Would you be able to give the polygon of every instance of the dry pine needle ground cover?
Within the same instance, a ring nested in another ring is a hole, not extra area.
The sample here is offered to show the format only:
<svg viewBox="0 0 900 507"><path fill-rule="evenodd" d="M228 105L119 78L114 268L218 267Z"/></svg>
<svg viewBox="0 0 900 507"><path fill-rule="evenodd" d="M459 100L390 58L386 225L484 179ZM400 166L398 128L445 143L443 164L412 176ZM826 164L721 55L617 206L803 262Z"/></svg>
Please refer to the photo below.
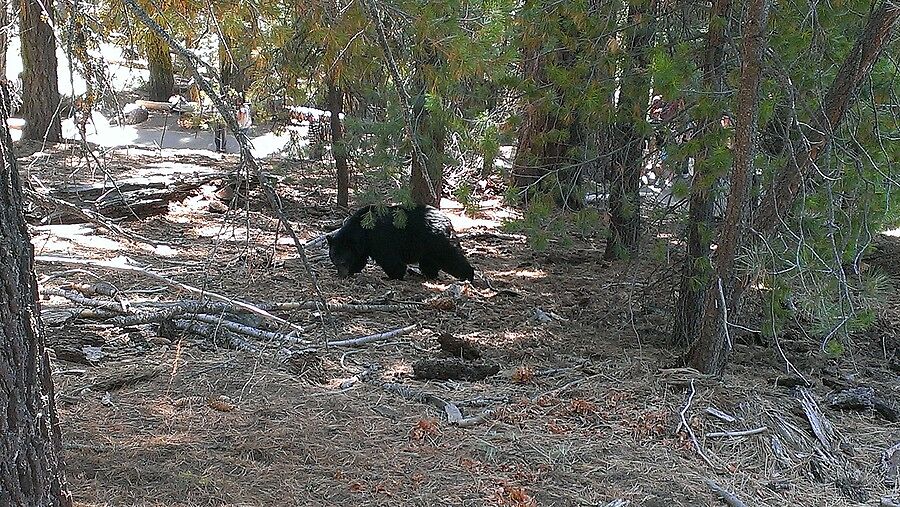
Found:
<svg viewBox="0 0 900 507"><path fill-rule="evenodd" d="M873 412L824 409L830 388L820 377L870 386L889 401L900 397L898 374L885 355L897 354L900 301L895 299L874 330L857 338L840 359L822 358L814 344L784 336L785 357L814 384L806 391L827 419L836 448L827 451L811 429L798 392L775 382L787 376L778 351L743 339L723 380L708 379L691 371L666 369L677 356L664 345L671 315L673 266L643 259L629 266L601 262L602 238L585 238L535 254L522 239L487 228L503 209L482 210L462 233L464 249L487 280L458 286L446 275L432 283L414 277L390 283L375 266L351 280L337 281L320 249L309 251L323 293L330 303L405 303L401 311L334 314L330 325L311 309L278 313L303 327L309 340L352 338L416 324L412 332L356 348L297 347L288 357L283 345L258 341L258 350L242 352L196 336L162 336L154 326L114 327L86 317L47 322L47 337L53 352L68 479L79 505L488 505L497 506L568 505L702 506L722 503L703 481L708 478L752 506L876 504L897 492L897 477L884 461L886 450L900 441L900 427ZM292 247L257 193L226 214L214 181L169 204L167 212L121 225L168 247L155 250L90 224L33 228L36 255L125 260L169 278L254 303L315 300L312 286ZM316 238L344 217L328 203L329 176L299 163L270 164L289 219L304 240ZM74 269L39 263L42 290L107 281L129 300L176 300L193 298L140 275L101 269ZM470 341L500 372L480 382L414 380L411 366L420 359L444 357L437 340L442 333ZM121 180L146 170L176 167L184 174L228 171L236 160L133 150L106 154L108 176ZM47 186L104 181L104 171L90 170L67 148L46 154L23 152L20 161L31 179ZM388 381L456 403L465 417L483 414L485 419L466 427L455 426L433 405L405 398L378 385ZM885 239L875 264L897 279L900 244ZM44 314L74 306L68 299L44 297ZM358 381L364 373L378 381Z"/></svg>

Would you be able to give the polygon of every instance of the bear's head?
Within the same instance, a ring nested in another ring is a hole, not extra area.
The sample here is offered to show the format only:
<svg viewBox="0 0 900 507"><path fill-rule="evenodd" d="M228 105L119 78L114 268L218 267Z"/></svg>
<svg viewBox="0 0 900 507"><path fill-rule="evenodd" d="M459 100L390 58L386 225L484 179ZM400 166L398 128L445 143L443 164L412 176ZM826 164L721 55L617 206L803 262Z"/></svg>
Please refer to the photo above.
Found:
<svg viewBox="0 0 900 507"><path fill-rule="evenodd" d="M326 235L326 240L329 247L329 258L337 270L339 278L346 278L353 274L360 272L364 267L366 263L366 256L362 255L350 237L347 235L340 234L340 231L335 231Z"/></svg>

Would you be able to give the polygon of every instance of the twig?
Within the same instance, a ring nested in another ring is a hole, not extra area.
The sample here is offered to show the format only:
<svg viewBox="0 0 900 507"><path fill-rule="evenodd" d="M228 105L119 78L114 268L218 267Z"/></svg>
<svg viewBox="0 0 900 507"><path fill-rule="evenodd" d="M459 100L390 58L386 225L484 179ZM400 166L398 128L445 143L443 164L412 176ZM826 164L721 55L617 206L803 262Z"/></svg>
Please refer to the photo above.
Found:
<svg viewBox="0 0 900 507"><path fill-rule="evenodd" d="M734 417L711 406L705 409L705 412L726 422L733 423L738 420Z"/></svg>
<svg viewBox="0 0 900 507"><path fill-rule="evenodd" d="M219 316L204 314L188 314L181 317L187 320L193 320L221 327L236 333L264 340L269 340L289 343L294 344L308 344L307 341L291 335L264 330L231 321Z"/></svg>
<svg viewBox="0 0 900 507"><path fill-rule="evenodd" d="M495 409L486 409L477 415L461 419L455 423L456 425L463 428L473 427L485 421L491 417L495 413Z"/></svg>
<svg viewBox="0 0 900 507"><path fill-rule="evenodd" d="M682 425L686 429L694 445L695 449L700 456L709 466L714 467L713 463L710 460L705 454L701 446L687 420L686 413L690 407L695 394L694 381L692 378L689 385L691 390L687 401L680 412L680 418L679 429Z"/></svg>
<svg viewBox="0 0 900 507"><path fill-rule="evenodd" d="M720 496L725 503L732 507L747 507L747 505L732 493L726 490L710 479L704 479L704 483L718 495Z"/></svg>
<svg viewBox="0 0 900 507"><path fill-rule="evenodd" d="M707 433L706 436L707 438L720 437L737 437L748 436L757 434L762 433L769 429L765 426L757 428L748 430L741 431L725 432L715 432Z"/></svg>
<svg viewBox="0 0 900 507"><path fill-rule="evenodd" d="M398 336L411 332L417 328L416 323L405 327L381 333L355 338L328 342L328 346L335 346L339 347L346 346L356 346L375 341L392 338Z"/></svg>
<svg viewBox="0 0 900 507"><path fill-rule="evenodd" d="M302 327L276 316L251 304L236 300L208 291L175 281L145 269L120 262L104 261L53 256L35 256L35 262L60 264L67 265L100 267L120 271L140 274L175 288L228 303L249 312L289 327L301 333L305 331Z"/></svg>

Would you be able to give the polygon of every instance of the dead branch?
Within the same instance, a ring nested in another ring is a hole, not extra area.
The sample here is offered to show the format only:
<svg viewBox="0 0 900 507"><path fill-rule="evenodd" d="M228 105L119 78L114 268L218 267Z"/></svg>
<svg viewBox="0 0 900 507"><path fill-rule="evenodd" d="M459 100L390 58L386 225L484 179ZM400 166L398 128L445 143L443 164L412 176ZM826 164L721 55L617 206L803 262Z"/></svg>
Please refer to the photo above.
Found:
<svg viewBox="0 0 900 507"><path fill-rule="evenodd" d="M400 384L388 382L374 382L370 380L362 379L368 383L372 383L391 393L396 394L407 400L430 405L442 411L447 415L449 424L457 424L463 420L461 413L458 407L454 404L429 393L411 388Z"/></svg>
<svg viewBox="0 0 900 507"><path fill-rule="evenodd" d="M89 222L106 229L113 233L136 243L144 244L155 248L162 244L123 228L114 223L106 217L89 209L79 207L67 201L53 197L49 195L29 189L25 188L24 192L27 197L45 204L65 209L69 213L82 218Z"/></svg>
<svg viewBox="0 0 900 507"><path fill-rule="evenodd" d="M226 328L211 324L185 319L179 319L172 322L175 329L204 337L213 343L220 341L224 343L229 348L249 352L256 352L260 349L256 345L246 340L236 333Z"/></svg>
<svg viewBox="0 0 900 507"><path fill-rule="evenodd" d="M491 417L496 411L493 409L486 409L479 414L471 417L463 418L456 423L457 426L464 428L472 427L477 425L485 421Z"/></svg>
<svg viewBox="0 0 900 507"><path fill-rule="evenodd" d="M729 423L733 423L737 421L736 418L711 406L705 409L706 413L722 420Z"/></svg>
<svg viewBox="0 0 900 507"><path fill-rule="evenodd" d="M356 338L327 342L327 346L356 346L375 341L392 338L398 336L411 332L417 328L416 323L405 327L381 333Z"/></svg>
<svg viewBox="0 0 900 507"><path fill-rule="evenodd" d="M215 302L191 300L159 302L145 302L140 305L173 309L180 307L189 312L214 313L222 312L241 313L248 313L241 308L221 302ZM395 312L416 309L418 305L405 303L401 304L350 304L328 303L328 309L337 312L359 313L382 312ZM258 308L268 311L317 310L322 310L322 303L315 301L300 301L298 302L266 303L255 304Z"/></svg>
<svg viewBox="0 0 900 507"><path fill-rule="evenodd" d="M830 408L840 410L854 410L858 411L871 410L875 411L888 421L893 422L900 420L900 411L889 401L880 397L873 387L860 386L851 388L843 389L832 394L828 398L828 404Z"/></svg>
<svg viewBox="0 0 900 507"><path fill-rule="evenodd" d="M812 431L824 448L829 452L834 451L837 437L833 428L829 420L825 417L808 388L798 388L798 400L810 424Z"/></svg>
<svg viewBox="0 0 900 507"><path fill-rule="evenodd" d="M723 437L728 437L733 438L753 435L765 432L769 429L765 426L757 428L748 430L741 431L723 432L715 432L707 433L706 436L708 438Z"/></svg>
<svg viewBox="0 0 900 507"><path fill-rule="evenodd" d="M145 269L120 262L104 261L51 256L35 256L35 262L69 265L99 267L125 272L135 273L152 279L174 288L225 302L262 317L287 326L301 333L305 332L303 328L286 320L276 316L251 304L229 298L210 291L200 289L168 278Z"/></svg>
<svg viewBox="0 0 900 507"><path fill-rule="evenodd" d="M747 507L745 503L732 493L726 490L710 479L704 479L704 483L718 495L727 504L732 507Z"/></svg>
<svg viewBox="0 0 900 507"><path fill-rule="evenodd" d="M96 308L99 308L120 314L129 312L127 306L119 302L107 301L103 301L86 297L78 293L61 289L50 288L40 289L40 294L48 296L59 296L79 304Z"/></svg>
<svg viewBox="0 0 900 507"><path fill-rule="evenodd" d="M694 445L696 451L700 456L710 467L714 467L713 464L703 451L702 447L697 439L695 434L687 421L686 414L690 407L695 393L694 382L691 378L690 385L690 392L687 400L684 406L680 412L680 421L679 426L676 430L676 432L683 426L688 433Z"/></svg>
<svg viewBox="0 0 900 507"><path fill-rule="evenodd" d="M228 320L222 317L208 314L186 314L182 316L183 320L193 320L201 322L226 329L232 332L263 340L275 341L293 344L307 344L308 342L292 335L263 330Z"/></svg>

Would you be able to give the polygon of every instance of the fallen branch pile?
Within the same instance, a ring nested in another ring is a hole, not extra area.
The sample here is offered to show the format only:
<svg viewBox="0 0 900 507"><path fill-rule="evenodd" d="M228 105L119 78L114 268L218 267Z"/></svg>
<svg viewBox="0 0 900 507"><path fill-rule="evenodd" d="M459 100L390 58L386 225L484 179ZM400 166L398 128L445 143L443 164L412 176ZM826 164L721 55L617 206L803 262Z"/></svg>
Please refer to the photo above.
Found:
<svg viewBox="0 0 900 507"><path fill-rule="evenodd" d="M67 304L45 304L42 311L44 323L50 326L61 326L74 320L89 320L104 325L123 328L148 327L151 334L174 340L179 333L188 333L236 350L255 351L268 347L288 348L299 346L308 348L316 341L308 336L310 330L271 313L298 310L356 313L409 311L418 307L411 304L328 304L326 309L319 301L309 301L253 304L236 300L175 281L141 268L114 262L37 256L38 262L99 267L141 274L177 289L198 295L198 299L174 300L128 301L105 281L93 285L69 284L59 288L46 287L40 290L42 296L63 298ZM357 346L406 334L416 329L415 324L398 329L366 336L324 342L325 347Z"/></svg>

